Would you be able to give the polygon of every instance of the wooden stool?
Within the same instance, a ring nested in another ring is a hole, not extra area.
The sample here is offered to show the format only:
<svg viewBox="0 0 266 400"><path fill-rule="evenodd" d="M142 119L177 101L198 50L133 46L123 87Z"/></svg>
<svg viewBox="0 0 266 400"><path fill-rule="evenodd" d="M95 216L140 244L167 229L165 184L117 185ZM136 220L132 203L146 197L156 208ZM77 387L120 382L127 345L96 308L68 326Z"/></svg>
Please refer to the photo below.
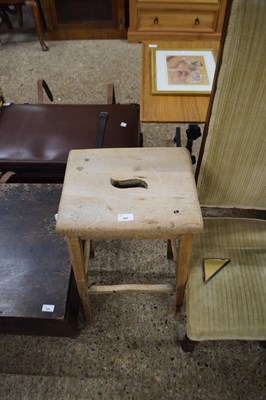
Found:
<svg viewBox="0 0 266 400"><path fill-rule="evenodd" d="M171 246L176 266L176 289L175 312L179 311L182 305L191 252L193 235L201 231L203 227L201 212L198 201L191 161L189 152L183 148L123 148L119 149L102 149L72 150L69 155L61 199L59 209L56 229L58 233L66 237L71 261L85 317L88 321L91 316L91 309L88 295L87 280L82 240L91 239L166 239L171 242ZM169 291L169 285L112 285L108 286L92 286L88 292L129 291ZM177 249L176 240L180 241Z"/></svg>

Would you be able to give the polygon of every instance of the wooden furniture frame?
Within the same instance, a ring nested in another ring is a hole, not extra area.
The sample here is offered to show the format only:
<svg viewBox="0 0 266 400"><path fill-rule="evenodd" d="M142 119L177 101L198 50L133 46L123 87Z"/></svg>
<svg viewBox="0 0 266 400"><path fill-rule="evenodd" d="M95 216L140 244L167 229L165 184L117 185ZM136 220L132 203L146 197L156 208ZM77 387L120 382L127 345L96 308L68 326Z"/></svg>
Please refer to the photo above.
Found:
<svg viewBox="0 0 266 400"><path fill-rule="evenodd" d="M73 40L78 39L119 39L126 38L127 33L126 28L124 0L110 0L112 8L112 20L90 20L84 21L84 17L83 14L78 22L79 3L73 1L73 14L75 11L75 19L68 18L64 21L60 20L56 6L56 0L43 0L43 9L47 25L47 29L46 36L47 40L65 40L69 39Z"/></svg>
<svg viewBox="0 0 266 400"><path fill-rule="evenodd" d="M183 0L130 0L130 24L128 32L128 41L167 40L219 40L221 35L226 5L227 0L191 0L187 1Z"/></svg>
<svg viewBox="0 0 266 400"><path fill-rule="evenodd" d="M148 42L144 41L142 45L142 78L140 104L140 118L142 122L187 122L204 123L206 120L210 97L209 95L152 95L151 69L151 48L155 46L158 48L167 49L213 49L216 55L219 48L219 41L162 41Z"/></svg>
<svg viewBox="0 0 266 400"><path fill-rule="evenodd" d="M13 31L15 32L19 29L14 29L5 10L4 6L6 6L11 5L20 7L24 5L27 6L31 7L32 12L35 24L35 27L40 44L43 51L47 51L49 49L48 48L44 41L42 27L42 23L40 15L40 8L41 6L39 0L0 0L0 6L1 16L6 24L9 32ZM23 28L19 28L20 31ZM1 10L2 7L2 12Z"/></svg>
<svg viewBox="0 0 266 400"><path fill-rule="evenodd" d="M130 149L105 149L75 150L71 151L68 160L62 195L60 202L56 229L58 233L66 238L72 265L85 317L88 321L91 317L91 308L88 295L88 286L87 276L89 272L88 266L85 261L83 240L127 239L158 239L170 241L176 267L175 306L175 312L179 312L182 305L192 245L193 236L203 229L201 213L198 203L193 172L189 152L182 148L132 148ZM89 294L123 291L174 291L170 285L127 285L93 286L89 288ZM175 243L179 240L179 246Z"/></svg>

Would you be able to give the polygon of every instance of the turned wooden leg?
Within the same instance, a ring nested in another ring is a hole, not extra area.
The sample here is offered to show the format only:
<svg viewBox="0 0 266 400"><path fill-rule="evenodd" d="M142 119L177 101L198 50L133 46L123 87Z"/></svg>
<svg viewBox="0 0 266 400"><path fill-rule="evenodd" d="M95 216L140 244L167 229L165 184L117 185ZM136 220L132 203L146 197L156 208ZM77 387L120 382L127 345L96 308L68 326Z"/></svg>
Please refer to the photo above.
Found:
<svg viewBox="0 0 266 400"><path fill-rule="evenodd" d="M43 51L47 51L49 50L47 46L44 41L43 36L41 21L39 11L38 5L36 1L37 0L26 0L25 3L27 5L31 7L34 20L36 29L37 35Z"/></svg>
<svg viewBox="0 0 266 400"><path fill-rule="evenodd" d="M187 335L185 335L181 343L181 347L184 352L193 352L195 347L198 342L199 341L194 341L190 339L189 339Z"/></svg>

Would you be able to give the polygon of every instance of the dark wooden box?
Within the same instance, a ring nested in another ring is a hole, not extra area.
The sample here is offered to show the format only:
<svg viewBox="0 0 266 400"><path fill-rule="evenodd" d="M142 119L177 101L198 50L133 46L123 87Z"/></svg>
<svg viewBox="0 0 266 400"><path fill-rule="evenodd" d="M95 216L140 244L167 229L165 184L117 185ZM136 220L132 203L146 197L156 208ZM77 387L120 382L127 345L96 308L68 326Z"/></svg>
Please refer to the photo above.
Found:
<svg viewBox="0 0 266 400"><path fill-rule="evenodd" d="M79 309L79 301L75 282L72 273L67 249L64 239L58 236L55 231L55 218L60 198L62 186L58 184L2 184L0 188L1 219L0 230L0 333L64 336L75 336Z"/></svg>

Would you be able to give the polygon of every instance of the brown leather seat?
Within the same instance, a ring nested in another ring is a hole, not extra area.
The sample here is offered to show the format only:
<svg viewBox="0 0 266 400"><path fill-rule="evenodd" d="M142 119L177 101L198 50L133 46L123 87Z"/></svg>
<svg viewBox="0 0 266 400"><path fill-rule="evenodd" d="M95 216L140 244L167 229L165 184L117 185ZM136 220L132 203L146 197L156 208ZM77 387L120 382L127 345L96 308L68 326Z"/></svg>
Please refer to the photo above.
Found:
<svg viewBox="0 0 266 400"><path fill-rule="evenodd" d="M107 112L108 114L104 138L103 147L137 147L141 145L139 126L139 106L135 104L124 105L116 104L92 105L59 105L37 104L13 104L3 107L0 116L0 169L3 173L10 169L19 173L23 182L34 181L62 181L64 174L68 153L72 149L95 148L99 123L99 116L101 112Z"/></svg>

